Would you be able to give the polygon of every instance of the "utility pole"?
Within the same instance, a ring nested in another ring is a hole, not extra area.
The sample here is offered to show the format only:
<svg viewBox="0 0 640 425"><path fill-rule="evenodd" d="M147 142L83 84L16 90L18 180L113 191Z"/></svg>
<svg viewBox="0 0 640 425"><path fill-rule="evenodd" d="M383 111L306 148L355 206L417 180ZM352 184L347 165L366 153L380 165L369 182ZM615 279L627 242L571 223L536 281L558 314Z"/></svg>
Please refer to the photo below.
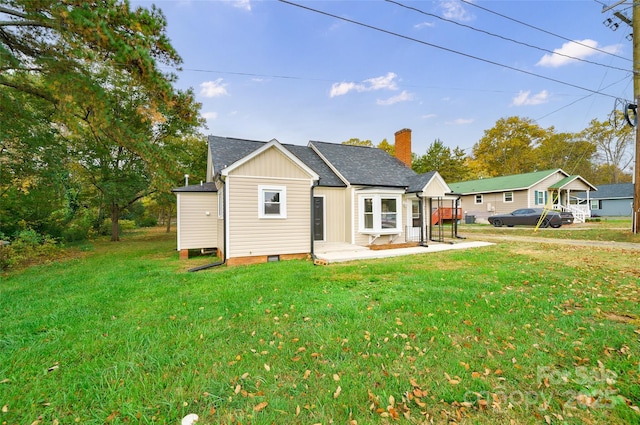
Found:
<svg viewBox="0 0 640 425"><path fill-rule="evenodd" d="M632 31L633 66L634 99L635 103L634 108L635 118L634 122L635 138L635 156L633 180L634 186L634 191L632 207L632 232L636 234L640 233L640 125L640 121L637 116L640 115L640 0L632 0L632 17L631 21L627 16L620 12L615 12L614 16L631 27ZM610 17L603 23L615 31L620 25L613 22ZM622 0L610 6L603 7L602 13L604 13L626 2ZM625 113L629 112L628 107Z"/></svg>
<svg viewBox="0 0 640 425"><path fill-rule="evenodd" d="M640 106L640 9L640 0L633 0L632 15L632 23L633 35L632 39L633 49L633 69L634 97L636 104L635 146L635 157L633 183L634 183L634 194L632 208L632 232L637 235L640 231L640 138L640 128L638 124L637 116L639 112L638 106Z"/></svg>

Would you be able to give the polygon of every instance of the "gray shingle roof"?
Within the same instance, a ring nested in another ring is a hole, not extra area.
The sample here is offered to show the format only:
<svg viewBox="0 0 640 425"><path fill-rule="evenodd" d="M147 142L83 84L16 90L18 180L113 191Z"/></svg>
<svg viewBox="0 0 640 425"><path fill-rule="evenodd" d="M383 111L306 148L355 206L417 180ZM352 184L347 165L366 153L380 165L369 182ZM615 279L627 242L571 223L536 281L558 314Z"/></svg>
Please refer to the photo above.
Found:
<svg viewBox="0 0 640 425"><path fill-rule="evenodd" d="M214 182L204 182L200 184L179 187L172 189L172 192L217 192L218 190Z"/></svg>
<svg viewBox="0 0 640 425"><path fill-rule="evenodd" d="M383 150L376 148L312 141L309 144L316 148L337 170L343 177L353 185L381 186L394 187L409 187L408 179L417 174L399 160Z"/></svg>
<svg viewBox="0 0 640 425"><path fill-rule="evenodd" d="M634 194L634 187L633 183L623 183L619 184L615 184L603 185L597 186L597 192L589 192L589 199L610 199L629 198L633 198ZM579 193L578 197L586 199L586 193Z"/></svg>
<svg viewBox="0 0 640 425"><path fill-rule="evenodd" d="M416 175L409 177L408 182L409 183L407 191L409 193L416 193L422 191L426 185L432 179L435 174L435 170L427 173Z"/></svg>
<svg viewBox="0 0 640 425"><path fill-rule="evenodd" d="M345 183L337 176L331 168L316 152L314 148L352 185L407 188L409 193L421 191L428 182L433 178L435 171L418 175L412 170L399 160L380 149L367 147L312 141L306 146L283 144L283 146L320 176L319 186L328 187L346 187ZM269 142L212 136L208 138L215 173L219 173L225 168L240 160Z"/></svg>
<svg viewBox="0 0 640 425"><path fill-rule="evenodd" d="M219 173L225 168L240 160L263 146L269 142L248 140L213 136L209 136L208 139L215 173ZM346 186L324 161L310 148L306 146L283 144L283 146L315 172L320 176L319 185L327 187L344 187Z"/></svg>

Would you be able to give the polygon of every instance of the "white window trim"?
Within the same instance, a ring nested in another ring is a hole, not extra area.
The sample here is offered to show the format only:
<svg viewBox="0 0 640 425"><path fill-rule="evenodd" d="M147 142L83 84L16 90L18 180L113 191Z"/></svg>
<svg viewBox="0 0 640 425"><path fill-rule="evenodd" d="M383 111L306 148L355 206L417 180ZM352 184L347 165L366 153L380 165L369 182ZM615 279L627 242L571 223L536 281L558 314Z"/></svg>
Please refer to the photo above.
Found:
<svg viewBox="0 0 640 425"><path fill-rule="evenodd" d="M474 196L474 204L477 205L483 204L483 195L481 194L477 194L475 195ZM480 200L480 202L478 202L478 201L478 196Z"/></svg>
<svg viewBox="0 0 640 425"><path fill-rule="evenodd" d="M365 194L358 194L358 201L359 208L358 219L358 232L364 234L373 234L377 235L386 234L397 234L402 233L402 195L398 195L394 193L367 193ZM382 203L382 199L395 199L396 203L396 228L382 228L382 212L381 207ZM364 227L364 207L365 199L372 199L373 213L373 228L369 229Z"/></svg>
<svg viewBox="0 0 640 425"><path fill-rule="evenodd" d="M258 217L262 219L287 219L286 186L264 185L259 185L258 188ZM264 211L265 196L263 195L268 191L280 193L280 214L265 214Z"/></svg>
<svg viewBox="0 0 640 425"><path fill-rule="evenodd" d="M507 192L504 192L503 195L503 202L506 203L513 203L514 201L514 193L511 191ZM507 200L507 194L511 194L511 200Z"/></svg>

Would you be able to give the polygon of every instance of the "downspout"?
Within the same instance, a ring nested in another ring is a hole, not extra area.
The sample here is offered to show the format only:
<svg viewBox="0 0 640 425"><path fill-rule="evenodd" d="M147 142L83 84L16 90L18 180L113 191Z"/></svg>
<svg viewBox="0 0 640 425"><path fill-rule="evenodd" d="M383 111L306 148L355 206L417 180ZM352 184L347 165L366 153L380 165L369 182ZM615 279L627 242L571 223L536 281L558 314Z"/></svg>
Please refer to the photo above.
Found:
<svg viewBox="0 0 640 425"><path fill-rule="evenodd" d="M419 201L420 219L420 240L419 245L424 247L428 247L428 245L425 241L425 237L424 232L425 228L425 224L424 197L422 196L422 192L418 193L416 193L416 197L417 195Z"/></svg>
<svg viewBox="0 0 640 425"><path fill-rule="evenodd" d="M189 269L188 268L188 272L194 272L220 266L226 264L226 224L227 226L226 219L227 213L226 204L226 184L222 186L223 194L222 198L223 204L223 258L219 261L213 263L207 264Z"/></svg>
<svg viewBox="0 0 640 425"><path fill-rule="evenodd" d="M311 259L314 264L316 259L314 251L315 240L314 235L315 210L314 189L318 186L318 182L314 180L311 186L310 197L311 214L310 215L311 219L310 228L310 253Z"/></svg>

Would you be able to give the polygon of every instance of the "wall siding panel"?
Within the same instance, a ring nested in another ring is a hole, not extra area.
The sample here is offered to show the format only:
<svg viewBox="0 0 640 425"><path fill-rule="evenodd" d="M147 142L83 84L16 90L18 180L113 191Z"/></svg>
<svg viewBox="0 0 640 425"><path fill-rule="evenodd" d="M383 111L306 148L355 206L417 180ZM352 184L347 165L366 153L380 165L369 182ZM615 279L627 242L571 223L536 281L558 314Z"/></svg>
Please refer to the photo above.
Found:
<svg viewBox="0 0 640 425"><path fill-rule="evenodd" d="M347 205L348 191L344 188L331 188L319 187L314 189L314 196L325 196L325 232L326 242L350 242L350 236L347 231L351 219Z"/></svg>
<svg viewBox="0 0 640 425"><path fill-rule="evenodd" d="M217 201L217 193L178 193L178 197L180 205L180 215L178 224L179 230L178 250L190 249L213 248L217 247L218 234ZM206 215L207 210L211 215Z"/></svg>
<svg viewBox="0 0 640 425"><path fill-rule="evenodd" d="M228 225L231 237L228 243L228 257L243 257L269 255L303 253L310 252L311 225L310 202L310 181L244 177L234 175L227 178L227 189L229 193ZM259 185L271 185L286 186L286 203L287 219L259 218Z"/></svg>

